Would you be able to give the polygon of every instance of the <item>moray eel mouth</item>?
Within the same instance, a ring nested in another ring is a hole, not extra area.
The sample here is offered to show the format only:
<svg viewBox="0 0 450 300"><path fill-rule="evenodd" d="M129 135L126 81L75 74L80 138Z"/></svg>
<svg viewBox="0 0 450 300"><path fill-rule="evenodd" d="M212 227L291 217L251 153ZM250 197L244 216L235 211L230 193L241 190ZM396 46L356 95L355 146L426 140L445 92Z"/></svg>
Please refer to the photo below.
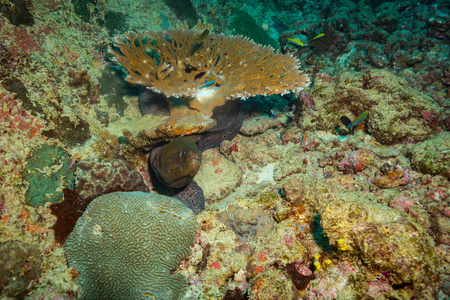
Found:
<svg viewBox="0 0 450 300"><path fill-rule="evenodd" d="M196 144L190 139L185 137L173 141L165 145L159 149L152 162L152 166L158 179L167 186L174 188L180 188L190 184L200 168L202 155L200 150Z"/></svg>

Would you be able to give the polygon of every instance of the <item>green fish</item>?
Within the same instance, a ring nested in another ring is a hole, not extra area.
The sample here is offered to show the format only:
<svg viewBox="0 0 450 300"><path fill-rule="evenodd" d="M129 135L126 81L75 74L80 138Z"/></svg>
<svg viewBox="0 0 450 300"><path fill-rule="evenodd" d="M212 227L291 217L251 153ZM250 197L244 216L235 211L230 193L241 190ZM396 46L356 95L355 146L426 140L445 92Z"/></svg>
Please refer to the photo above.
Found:
<svg viewBox="0 0 450 300"><path fill-rule="evenodd" d="M205 29L195 40L196 44L198 44L204 41L209 35L210 31L207 29Z"/></svg>
<svg viewBox="0 0 450 300"><path fill-rule="evenodd" d="M317 35L311 40L315 40L320 38L326 35L323 33L321 33Z"/></svg>
<svg viewBox="0 0 450 300"><path fill-rule="evenodd" d="M299 45L303 47L305 46L304 42L298 39L291 38L287 38L287 40L295 44Z"/></svg>

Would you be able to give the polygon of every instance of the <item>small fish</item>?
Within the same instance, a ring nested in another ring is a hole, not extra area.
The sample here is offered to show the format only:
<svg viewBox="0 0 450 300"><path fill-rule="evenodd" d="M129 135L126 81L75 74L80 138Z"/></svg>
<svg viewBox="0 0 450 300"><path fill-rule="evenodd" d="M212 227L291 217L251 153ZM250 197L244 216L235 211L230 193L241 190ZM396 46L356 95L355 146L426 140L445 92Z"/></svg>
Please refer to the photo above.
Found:
<svg viewBox="0 0 450 300"><path fill-rule="evenodd" d="M209 80L205 80L202 84L203 86L200 88L207 88L215 84L217 80L215 77L210 78Z"/></svg>
<svg viewBox="0 0 450 300"><path fill-rule="evenodd" d="M205 81L202 83L206 86L208 86L214 84L216 82L216 78L212 77L210 81Z"/></svg>
<svg viewBox="0 0 450 300"><path fill-rule="evenodd" d="M287 38L287 40L295 44L299 45L303 47L305 46L304 42L298 39L291 38Z"/></svg>
<svg viewBox="0 0 450 300"><path fill-rule="evenodd" d="M317 35L311 40L315 40L323 37L324 36L326 35L323 33L321 33Z"/></svg>
<svg viewBox="0 0 450 300"><path fill-rule="evenodd" d="M356 119L352 122L351 123L346 125L346 126L349 130L350 128L366 118L368 115L368 110L365 111ZM342 118L341 116L341 120L342 122Z"/></svg>
<svg viewBox="0 0 450 300"><path fill-rule="evenodd" d="M209 33L210 33L208 29L205 29L195 40L196 44L198 44L202 42L208 37Z"/></svg>
<svg viewBox="0 0 450 300"><path fill-rule="evenodd" d="M76 160L77 156L77 152L73 157L70 165L68 169L68 172L74 164Z"/></svg>
<svg viewBox="0 0 450 300"><path fill-rule="evenodd" d="M273 110L270 110L270 116L274 119L277 117Z"/></svg>
<svg viewBox="0 0 450 300"><path fill-rule="evenodd" d="M195 43L192 48L189 55L191 56L192 55L198 50L201 48L202 44L203 41L208 37L210 32L208 31L210 30L206 29L194 40L195 42Z"/></svg>

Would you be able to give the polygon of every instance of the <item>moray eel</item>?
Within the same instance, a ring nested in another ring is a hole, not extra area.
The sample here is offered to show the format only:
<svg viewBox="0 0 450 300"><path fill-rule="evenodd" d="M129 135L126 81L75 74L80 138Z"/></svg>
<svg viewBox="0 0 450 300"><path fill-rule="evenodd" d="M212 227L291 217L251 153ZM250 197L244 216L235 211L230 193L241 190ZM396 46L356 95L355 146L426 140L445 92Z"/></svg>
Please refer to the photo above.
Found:
<svg viewBox="0 0 450 300"><path fill-rule="evenodd" d="M189 184L200 168L202 155L200 150L193 140L187 137L183 137L156 148L152 149L150 161L151 166L156 176L161 183L170 188L180 188Z"/></svg>
<svg viewBox="0 0 450 300"><path fill-rule="evenodd" d="M241 104L240 100L229 100L224 105L214 109L212 117L217 121L216 126L201 134L187 136L173 141L161 146L158 146L152 149L149 156L149 168L153 183L158 192L176 198L183 203L197 214L203 210L205 206L205 198L202 190L193 179L200 167L201 161L201 152L208 149L216 147L224 140L232 140L238 133L242 125L244 117L241 108ZM165 115L169 114L167 103L163 96L147 89L143 89L139 96L139 104L142 114Z"/></svg>

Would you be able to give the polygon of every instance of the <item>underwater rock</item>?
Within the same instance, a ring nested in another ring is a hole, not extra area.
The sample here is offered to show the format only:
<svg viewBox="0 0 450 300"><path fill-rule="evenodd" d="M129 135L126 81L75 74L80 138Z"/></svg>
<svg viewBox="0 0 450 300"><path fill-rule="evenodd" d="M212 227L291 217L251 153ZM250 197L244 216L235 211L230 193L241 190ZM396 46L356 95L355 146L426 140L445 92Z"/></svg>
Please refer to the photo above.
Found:
<svg viewBox="0 0 450 300"><path fill-rule="evenodd" d="M76 269L79 273L77 283L81 286L83 299L147 299L151 297L158 300L168 300L181 299L187 288L186 279L180 274L171 274L178 266L180 261L188 257L198 226L193 212L176 199L161 195L138 192L116 192L95 198L89 205L83 215L78 221L73 231L67 240L64 248L69 267Z"/></svg>
<svg viewBox="0 0 450 300"><path fill-rule="evenodd" d="M289 279L286 276L282 271L272 266L270 269L262 273L257 275L250 280L252 287L249 292L249 299L296 299L296 293L294 283Z"/></svg>
<svg viewBox="0 0 450 300"><path fill-rule="evenodd" d="M374 156L374 152L370 150L358 150L352 152L338 164L338 170L344 171L344 174L350 174L359 172L365 169L372 164L375 159Z"/></svg>
<svg viewBox="0 0 450 300"><path fill-rule="evenodd" d="M404 212L364 200L359 201L333 200L327 206L322 215L322 226L325 233L330 239L331 244L335 244L342 252L347 252L360 259L372 270L387 278L392 287L401 285L410 290L410 296L417 295L431 287L434 291L439 283L437 272L438 266L438 261L433 241L424 228L419 225L408 215Z"/></svg>
<svg viewBox="0 0 450 300"><path fill-rule="evenodd" d="M316 151L310 151L306 153L301 145L295 145L288 150L284 156L275 167L274 172L274 176L275 180L279 181L293 174L298 173L308 173L312 169L319 170L319 166L318 162L324 154L320 152Z"/></svg>
<svg viewBox="0 0 450 300"><path fill-rule="evenodd" d="M24 299L28 291L29 293L30 284L33 280L37 280L41 273L42 255L40 250L36 245L19 241L11 241L4 243L0 243L0 296L7 297L12 297L15 299Z"/></svg>
<svg viewBox="0 0 450 300"><path fill-rule="evenodd" d="M231 193L241 184L242 176L241 172L235 164L224 157L215 149L210 149L202 152L203 160L199 171L195 177L195 180L203 190L205 197L209 203L214 202L227 196Z"/></svg>
<svg viewBox="0 0 450 300"><path fill-rule="evenodd" d="M283 156L283 149L277 146L282 144L279 133L275 129L270 129L262 134L251 137L247 137L242 135L238 135L231 141L223 141L220 146L219 150L227 159L235 163L244 174L247 170L254 170L258 168L266 166L271 163L275 163Z"/></svg>
<svg viewBox="0 0 450 300"><path fill-rule="evenodd" d="M336 126L341 126L340 118L341 114L346 116L353 120L359 116L362 112L367 110L369 114L364 121L368 132L380 143L387 145L403 142L415 142L425 140L436 130L436 125L429 119L435 115L439 115L440 107L432 98L410 87L404 79L384 70L371 69L365 72L345 72L337 78L322 74L316 76L314 86L311 91L311 96L316 104L316 109L310 109L303 112L302 117L298 119L298 126L304 130L324 130L333 131Z"/></svg>
<svg viewBox="0 0 450 300"><path fill-rule="evenodd" d="M419 143L412 147L408 153L408 155L414 168L423 173L435 175L440 175L450 180L450 132L443 132L421 143Z"/></svg>
<svg viewBox="0 0 450 300"><path fill-rule="evenodd" d="M243 244L256 237L264 236L268 235L274 226L274 222L270 215L263 211L263 209L253 210L245 209L231 204L226 210L218 214L218 219L222 222L227 225L227 227L233 231Z"/></svg>
<svg viewBox="0 0 450 300"><path fill-rule="evenodd" d="M377 186L381 188L394 188L400 186L405 185L409 183L414 179L418 179L419 177L415 172L411 172L406 168L404 168L398 165L392 165L389 163L384 163L382 167L375 173L375 177L373 183Z"/></svg>
<svg viewBox="0 0 450 300"><path fill-rule="evenodd" d="M296 206L298 205L303 201L305 189L305 185L303 182L302 177L298 174L297 174L287 178L283 183L283 193L286 199L291 205Z"/></svg>
<svg viewBox="0 0 450 300"><path fill-rule="evenodd" d="M240 133L245 135L250 136L262 133L273 127L277 128L286 126L287 119L282 120L282 118L272 118L268 116L264 115L260 116L247 120L245 120L240 130Z"/></svg>

